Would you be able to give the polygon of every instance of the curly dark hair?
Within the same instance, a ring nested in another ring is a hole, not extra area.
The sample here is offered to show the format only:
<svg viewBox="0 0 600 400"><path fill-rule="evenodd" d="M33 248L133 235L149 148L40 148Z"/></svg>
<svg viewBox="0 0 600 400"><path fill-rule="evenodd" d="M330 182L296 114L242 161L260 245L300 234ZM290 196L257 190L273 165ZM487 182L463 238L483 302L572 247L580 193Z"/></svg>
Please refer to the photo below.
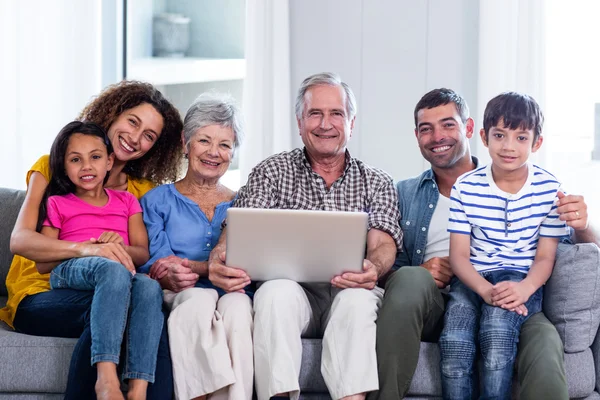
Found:
<svg viewBox="0 0 600 400"><path fill-rule="evenodd" d="M163 129L157 141L147 153L139 159L128 161L123 170L129 177L147 179L158 184L175 181L179 177L183 152L181 142L181 134L183 126L182 120L178 110L153 85L144 82L123 80L106 88L83 109L79 116L79 120L97 123L107 131L114 121L125 111L145 103L152 105L163 118Z"/></svg>

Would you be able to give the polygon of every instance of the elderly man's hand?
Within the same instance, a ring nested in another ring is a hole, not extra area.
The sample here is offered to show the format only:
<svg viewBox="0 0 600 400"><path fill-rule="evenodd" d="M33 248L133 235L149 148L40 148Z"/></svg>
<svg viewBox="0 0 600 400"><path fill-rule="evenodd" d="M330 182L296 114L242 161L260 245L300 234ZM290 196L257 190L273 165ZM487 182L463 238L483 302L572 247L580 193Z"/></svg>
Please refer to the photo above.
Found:
<svg viewBox="0 0 600 400"><path fill-rule="evenodd" d="M220 252L211 254L208 267L209 275L209 280L216 286L228 292L237 292L244 293L244 287L251 283L251 279L243 269L225 266L226 254L223 250Z"/></svg>
<svg viewBox="0 0 600 400"><path fill-rule="evenodd" d="M359 273L353 273L349 272L336 276L331 280L331 284L336 287L344 289L347 288L363 288L371 290L375 287L378 279L378 274L377 269L373 263L366 259L363 262L363 272Z"/></svg>
<svg viewBox="0 0 600 400"><path fill-rule="evenodd" d="M177 293L194 286L198 280L199 276L191 270L188 259L183 259L181 263L175 262L166 262L167 271L163 278L159 280L162 288L170 290Z"/></svg>
<svg viewBox="0 0 600 400"><path fill-rule="evenodd" d="M421 265L421 266L429 271L433 278L438 288L444 288L449 284L451 279L453 275L449 262L449 257L434 257L429 260Z"/></svg>
<svg viewBox="0 0 600 400"><path fill-rule="evenodd" d="M584 200L583 196L575 195L566 195L559 191L557 195L559 199L557 210L560 220L565 221L567 225L576 230L584 230L588 228L589 222L587 208L587 206Z"/></svg>

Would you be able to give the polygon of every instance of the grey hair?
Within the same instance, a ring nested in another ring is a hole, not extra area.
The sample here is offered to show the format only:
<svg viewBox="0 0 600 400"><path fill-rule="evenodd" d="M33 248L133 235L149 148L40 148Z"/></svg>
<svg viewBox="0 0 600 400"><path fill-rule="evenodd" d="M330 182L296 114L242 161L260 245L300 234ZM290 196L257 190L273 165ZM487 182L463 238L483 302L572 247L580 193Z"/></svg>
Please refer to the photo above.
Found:
<svg viewBox="0 0 600 400"><path fill-rule="evenodd" d="M341 80L340 76L334 73L325 72L312 75L305 79L300 86L296 100L295 109L296 117L301 120L305 105L305 95L308 90L313 87L319 85L341 86L344 89L346 97L346 111L349 119L351 119L357 114L357 108L356 99L352 90L346 83Z"/></svg>
<svg viewBox="0 0 600 400"><path fill-rule="evenodd" d="M231 95L216 93L203 93L196 98L187 111L184 119L183 132L183 136L186 148L189 148L189 144L196 131L201 128L212 125L218 125L232 128L234 136L234 142L233 147L234 153L239 147L243 138L244 132L244 124L241 112L234 99Z"/></svg>

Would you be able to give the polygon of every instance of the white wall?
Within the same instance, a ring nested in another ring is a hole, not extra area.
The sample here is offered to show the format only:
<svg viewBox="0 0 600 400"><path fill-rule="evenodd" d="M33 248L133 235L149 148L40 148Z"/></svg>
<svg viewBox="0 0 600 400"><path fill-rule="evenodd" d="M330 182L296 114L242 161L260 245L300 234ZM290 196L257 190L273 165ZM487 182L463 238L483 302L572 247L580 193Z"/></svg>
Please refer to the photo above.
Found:
<svg viewBox="0 0 600 400"><path fill-rule="evenodd" d="M91 97L99 92L102 86L101 61L102 56L101 25L101 0L43 0L9 1L1 0L0 5L0 87L2 91L0 98L0 120L2 124L0 155L0 186L20 188L25 188L25 173L39 156L48 153L54 137L64 125L74 119Z"/></svg>
<svg viewBox="0 0 600 400"><path fill-rule="evenodd" d="M337 72L352 88L358 99L358 115L354 133L349 148L353 155L389 172L396 180L415 176L428 166L421 157L414 135L413 109L421 96L431 89L444 86L454 89L463 95L471 107L471 115L477 115L478 30L479 1L474 0L326 0L290 1L291 49L291 73L293 100L301 81L310 74L325 71ZM299 136L294 135L294 145L299 146L301 142ZM297 132L296 123L292 121L292 131Z"/></svg>

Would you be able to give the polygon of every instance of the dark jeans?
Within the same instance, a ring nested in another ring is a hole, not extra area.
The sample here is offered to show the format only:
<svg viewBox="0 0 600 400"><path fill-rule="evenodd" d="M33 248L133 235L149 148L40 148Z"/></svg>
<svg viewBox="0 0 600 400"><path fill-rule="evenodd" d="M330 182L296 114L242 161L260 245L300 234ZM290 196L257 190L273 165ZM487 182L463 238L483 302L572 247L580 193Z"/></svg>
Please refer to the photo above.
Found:
<svg viewBox="0 0 600 400"><path fill-rule="evenodd" d="M377 325L377 340L376 344L379 376L379 391L369 393L368 400L379 399L385 400L404 398L408 392L417 366L421 341L437 343L443 324L445 302L430 273L422 267L402 267L391 275L387 282L383 303L378 316ZM557 331L543 313L537 313L527 320L521 328L518 346L517 372L520 385L519 396L521 400L561 400L568 399L563 347Z"/></svg>
<svg viewBox="0 0 600 400"><path fill-rule="evenodd" d="M93 295L93 291L82 291L71 289L57 289L25 297L19 304L14 321L16 331L27 334L41 336L79 338L74 348L69 370L65 399L95 399L95 384L97 376L96 368L91 365L91 346L90 311ZM155 383L148 386L147 399L160 400L171 399L173 395L173 382L171 361L168 343L167 325L165 322L160 340L155 375ZM169 316L165 315L165 321Z"/></svg>

